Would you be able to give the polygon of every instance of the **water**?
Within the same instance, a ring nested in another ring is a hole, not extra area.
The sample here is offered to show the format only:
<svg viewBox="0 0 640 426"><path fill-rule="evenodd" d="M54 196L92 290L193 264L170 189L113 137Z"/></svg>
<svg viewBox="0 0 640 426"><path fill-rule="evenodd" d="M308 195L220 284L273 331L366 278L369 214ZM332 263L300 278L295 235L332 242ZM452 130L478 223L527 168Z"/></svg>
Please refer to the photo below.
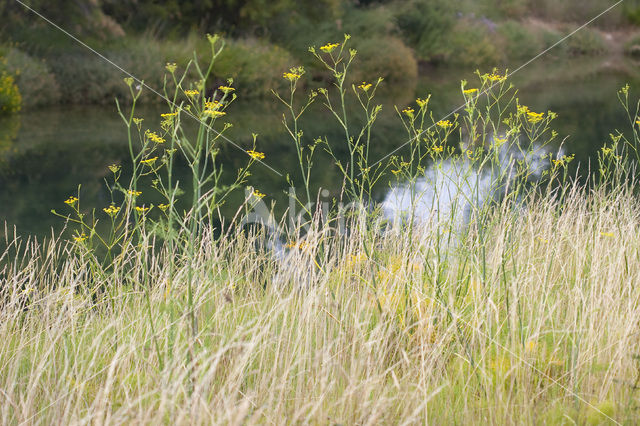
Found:
<svg viewBox="0 0 640 426"><path fill-rule="evenodd" d="M104 179L110 177L109 164L122 164L125 171L129 156L124 125L113 107L83 106L61 106L44 110L27 112L19 116L0 120L0 218L17 227L19 234L45 235L62 228L62 221L50 213L51 208L65 213L64 199L76 193L80 184L82 209L88 211L94 207L98 213L109 201ZM540 63L518 74L514 79L521 102L538 111L554 110L559 116L554 125L560 136L552 149L559 149L559 144L565 137L564 150L577 156L573 166L579 164L583 171L615 129L629 129L629 124L616 96L616 91L628 81L635 88L635 81L623 66L613 67L609 64L586 61ZM260 102L238 102L230 108L228 118L234 125L228 136L244 149L251 148L251 132L260 133L257 149L267 155L266 162L284 176L279 175L257 164L248 183L267 195L266 204L276 203L276 211L283 211L288 206L286 173L290 173L301 193L297 159L293 145L281 123L283 108L274 99ZM388 92L380 101L385 107L375 128L371 151L371 159L381 158L406 140L406 135L393 108L394 103L401 109L417 97L432 93L432 108L436 117L449 111L460 104L459 79L464 78L473 81L472 72L447 70L430 73L421 80L416 91ZM310 109L303 123L307 140L324 135L343 159L347 154L340 129L336 127L331 115L318 104ZM324 152L319 151L314 162L316 166L312 174L313 190L325 189L322 202L340 197L341 174ZM404 209L408 190L400 184L389 181L381 184L374 195L378 201L384 201L385 210ZM228 177L248 159L241 151L227 144L222 147L220 158ZM146 127L157 128L163 107L147 107L139 111ZM223 213L231 215L244 198L244 192L238 191L226 204ZM423 186L422 191L428 190L428 181L436 177L428 173L418 184ZM157 203L162 201L149 192L145 201ZM177 176L186 179L185 169Z"/></svg>

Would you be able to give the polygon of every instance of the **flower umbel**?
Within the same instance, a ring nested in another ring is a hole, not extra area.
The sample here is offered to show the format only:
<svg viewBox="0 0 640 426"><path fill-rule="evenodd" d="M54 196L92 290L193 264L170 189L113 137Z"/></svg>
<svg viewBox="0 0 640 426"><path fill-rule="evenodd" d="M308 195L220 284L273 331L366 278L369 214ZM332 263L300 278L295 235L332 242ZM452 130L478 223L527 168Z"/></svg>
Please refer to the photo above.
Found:
<svg viewBox="0 0 640 426"><path fill-rule="evenodd" d="M70 196L67 200L63 201L68 205L72 206L74 205L78 202L78 198L74 196Z"/></svg>
<svg viewBox="0 0 640 426"><path fill-rule="evenodd" d="M319 49L326 53L330 53L337 48L340 44L338 43L329 43L322 46Z"/></svg>
<svg viewBox="0 0 640 426"><path fill-rule="evenodd" d="M258 152L254 150L248 150L247 153L249 156L255 160L261 160L265 158L265 154L261 152Z"/></svg>

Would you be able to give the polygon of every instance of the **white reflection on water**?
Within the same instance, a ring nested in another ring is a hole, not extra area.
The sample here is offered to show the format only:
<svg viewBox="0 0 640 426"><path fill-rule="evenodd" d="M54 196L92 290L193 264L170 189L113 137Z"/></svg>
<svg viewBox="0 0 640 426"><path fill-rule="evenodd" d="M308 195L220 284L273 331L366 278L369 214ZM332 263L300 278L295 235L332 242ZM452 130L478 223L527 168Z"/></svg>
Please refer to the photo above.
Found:
<svg viewBox="0 0 640 426"><path fill-rule="evenodd" d="M413 223L436 226L451 223L457 226L467 224L474 213L485 206L488 202L498 200L513 189L517 175L526 174L529 180L538 180L548 163L544 159L548 152L546 148L534 147L526 152L515 147L508 148L504 146L495 160L481 167L474 161L464 157L438 159L428 166L424 174L413 181L401 183L392 187L386 195L382 203L384 217L395 225L405 223L413 217Z"/></svg>

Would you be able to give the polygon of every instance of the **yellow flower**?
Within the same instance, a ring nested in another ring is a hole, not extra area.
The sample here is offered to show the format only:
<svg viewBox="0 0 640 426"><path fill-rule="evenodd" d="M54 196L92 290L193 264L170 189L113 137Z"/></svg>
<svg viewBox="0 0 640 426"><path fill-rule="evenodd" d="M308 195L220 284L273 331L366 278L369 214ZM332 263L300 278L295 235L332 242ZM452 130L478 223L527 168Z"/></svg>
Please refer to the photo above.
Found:
<svg viewBox="0 0 640 426"><path fill-rule="evenodd" d="M165 113L161 114L161 117L165 119L169 119L170 118L178 115L178 111L171 113Z"/></svg>
<svg viewBox="0 0 640 426"><path fill-rule="evenodd" d="M131 190L128 190L128 194L135 197L141 195L142 193L143 192Z"/></svg>
<svg viewBox="0 0 640 426"><path fill-rule="evenodd" d="M176 63L167 63L165 67L167 70L168 71L172 74L176 71L177 67Z"/></svg>
<svg viewBox="0 0 640 426"><path fill-rule="evenodd" d="M250 156L255 160L261 160L265 158L265 154L261 152L259 152L252 150L248 150L247 153Z"/></svg>
<svg viewBox="0 0 640 426"><path fill-rule="evenodd" d="M393 174L397 176L398 174L402 173L402 169L398 169L396 170L391 170Z"/></svg>
<svg viewBox="0 0 640 426"><path fill-rule="evenodd" d="M288 72L285 72L283 75L284 78L290 81L297 81L301 76L300 74Z"/></svg>
<svg viewBox="0 0 640 426"><path fill-rule="evenodd" d="M223 104L218 101L206 101L204 105L205 109L211 110L215 110L219 109L222 105Z"/></svg>
<svg viewBox="0 0 640 426"><path fill-rule="evenodd" d="M609 232L600 232L600 235L608 237L614 237L614 234Z"/></svg>
<svg viewBox="0 0 640 426"><path fill-rule="evenodd" d="M142 206L136 206L135 208L137 212L141 213L145 213L150 210L153 206L149 207Z"/></svg>
<svg viewBox="0 0 640 426"><path fill-rule="evenodd" d="M434 153L442 153L444 151L444 147L442 146L435 146L431 148Z"/></svg>
<svg viewBox="0 0 640 426"><path fill-rule="evenodd" d="M156 134L156 133L149 130L145 130L145 135L148 139L157 144L161 144L165 143L165 139Z"/></svg>
<svg viewBox="0 0 640 426"><path fill-rule="evenodd" d="M205 109L203 112L204 115L216 118L226 115L226 112L212 109Z"/></svg>
<svg viewBox="0 0 640 426"><path fill-rule="evenodd" d="M429 101L429 98L425 99L417 98L416 101L417 105L421 108L423 108L427 106Z"/></svg>
<svg viewBox="0 0 640 426"><path fill-rule="evenodd" d="M468 94L472 94L478 91L478 89L476 88L471 88L469 89L463 90L463 94L468 95Z"/></svg>
<svg viewBox="0 0 640 426"><path fill-rule="evenodd" d="M78 198L74 196L70 196L67 200L63 201L68 205L72 206L74 205L78 202Z"/></svg>
<svg viewBox="0 0 640 426"><path fill-rule="evenodd" d="M199 95L200 92L197 90L187 90L183 92L188 96L190 97L194 97L198 95Z"/></svg>
<svg viewBox="0 0 640 426"><path fill-rule="evenodd" d="M495 137L494 139L494 143L498 146L500 146L507 142L507 138L506 137L504 138Z"/></svg>
<svg viewBox="0 0 640 426"><path fill-rule="evenodd" d="M219 86L218 89L224 93L227 94L235 90L235 88L227 86Z"/></svg>
<svg viewBox="0 0 640 426"><path fill-rule="evenodd" d="M367 92L372 86L372 84L370 83L363 82L357 87L365 92Z"/></svg>
<svg viewBox="0 0 640 426"><path fill-rule="evenodd" d="M161 211L165 212L169 207L169 205L167 204L160 204L157 206Z"/></svg>
<svg viewBox="0 0 640 426"><path fill-rule="evenodd" d="M107 208L103 208L103 211L110 216L113 217L119 212L120 208L121 207L117 207L113 204L112 204Z"/></svg>
<svg viewBox="0 0 640 426"><path fill-rule="evenodd" d="M502 76L498 74L495 72L491 73L493 74L487 74L485 78L492 82L502 82L506 80L507 78L507 76L506 75Z"/></svg>
<svg viewBox="0 0 640 426"><path fill-rule="evenodd" d="M295 68L290 68L289 72L284 72L283 77L291 82L294 82L298 80L304 73L304 68L302 67L293 67Z"/></svg>
<svg viewBox="0 0 640 426"><path fill-rule="evenodd" d="M517 110L518 110L518 114L524 115L530 112L529 108L526 106L522 105L518 105Z"/></svg>
<svg viewBox="0 0 640 426"><path fill-rule="evenodd" d="M262 193L258 190L254 190L253 195L259 198L263 198L265 195L266 194Z"/></svg>
<svg viewBox="0 0 640 426"><path fill-rule="evenodd" d="M109 170L113 173L115 174L116 173L121 169L121 166L115 164L111 164L113 165L108 166Z"/></svg>
<svg viewBox="0 0 640 426"><path fill-rule="evenodd" d="M402 112L410 118L413 118L414 116L414 109L412 108L408 107L402 110Z"/></svg>
<svg viewBox="0 0 640 426"><path fill-rule="evenodd" d="M338 43L329 43L325 45L320 47L320 51L321 50L326 53L330 53L337 48L340 44Z"/></svg>
<svg viewBox="0 0 640 426"><path fill-rule="evenodd" d="M141 162L141 164L149 165L153 165L157 159L159 157L154 157L139 161Z"/></svg>
<svg viewBox="0 0 640 426"><path fill-rule="evenodd" d="M451 127L454 125L448 120L441 120L436 123L437 125L438 126L444 129L446 129Z"/></svg>
<svg viewBox="0 0 640 426"><path fill-rule="evenodd" d="M527 113L527 118L530 123L534 124L539 122L542 121L543 117L544 117L544 113L537 113L529 111Z"/></svg>
<svg viewBox="0 0 640 426"><path fill-rule="evenodd" d="M81 242L87 239L88 238L86 234L84 233L77 235L73 237L76 242Z"/></svg>

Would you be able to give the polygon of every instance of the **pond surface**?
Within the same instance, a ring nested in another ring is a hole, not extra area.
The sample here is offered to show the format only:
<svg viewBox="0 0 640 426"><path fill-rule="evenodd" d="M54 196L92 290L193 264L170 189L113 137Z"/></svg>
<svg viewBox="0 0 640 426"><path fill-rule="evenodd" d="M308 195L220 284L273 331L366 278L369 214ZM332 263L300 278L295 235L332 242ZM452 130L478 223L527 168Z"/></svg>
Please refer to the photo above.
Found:
<svg viewBox="0 0 640 426"><path fill-rule="evenodd" d="M107 165L122 164L125 171L129 156L125 128L114 107L82 106L61 106L56 108L26 112L16 117L0 120L0 221L6 221L9 227L16 226L19 234L44 236L62 228L63 221L51 214L51 208L65 213L64 199L76 193L79 184L83 210L102 209L109 201L104 179L110 176ZM560 134L555 149L565 137L564 152L577 156L573 166L579 165L584 170L614 130L629 131L629 123L615 93L626 83L631 83L632 95L638 96L635 64L628 62L612 64L604 60L585 60L561 61L545 60L520 72L511 80L519 90L520 101L537 111L553 110L559 114L553 128ZM288 186L285 177L287 173L300 185L298 161L292 143L281 122L283 106L275 100L236 102L228 111L228 118L234 125L228 136L244 149L251 148L252 132L259 133L258 149L266 154L265 162L284 175L279 175L259 164L254 167L248 183L267 195L266 204L276 203L276 211L282 212L288 205L286 193ZM437 119L461 104L460 79L476 82L473 72L460 70L436 70L424 73L416 88L395 91L377 99L385 108L376 125L372 141L371 159L379 159L406 141L407 137L393 105L401 109L417 98L432 93L431 109ZM310 140L325 135L340 156L347 156L344 140L331 115L318 104L309 109L303 124L306 139ZM315 191L323 187L324 201L339 196L342 181L339 171L327 157L320 152L312 176ZM246 164L247 156L240 150L226 143L219 158L229 174ZM137 115L145 118L144 125L156 129L166 107L142 107ZM224 214L233 214L245 195L239 191L225 206ZM377 191L376 200L389 200L390 183L386 182ZM150 197L148 202L162 202Z"/></svg>

